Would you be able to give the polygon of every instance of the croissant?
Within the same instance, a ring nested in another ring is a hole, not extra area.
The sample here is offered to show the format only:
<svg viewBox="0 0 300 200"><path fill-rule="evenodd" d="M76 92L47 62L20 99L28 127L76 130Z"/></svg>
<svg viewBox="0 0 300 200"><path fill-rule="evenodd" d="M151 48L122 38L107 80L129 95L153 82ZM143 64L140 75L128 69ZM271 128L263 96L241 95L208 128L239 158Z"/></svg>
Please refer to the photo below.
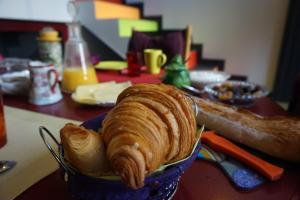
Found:
<svg viewBox="0 0 300 200"><path fill-rule="evenodd" d="M196 120L191 100L184 95L184 93L174 87L161 84L157 85L153 84L137 84L126 89L118 96L116 107L108 113L102 124L102 129L103 139L106 146L106 155L116 173L121 176L122 180L131 188L139 188L143 186L145 177L150 174L161 165L167 163L185 158L191 151L196 140Z"/></svg>
<svg viewBox="0 0 300 200"><path fill-rule="evenodd" d="M168 126L168 134L170 141L170 148L168 152L167 159L170 162L176 161L181 159L185 157L191 151L193 146L195 142L196 122L195 115L190 99L186 97L184 93L173 86L161 84L138 84L124 90L119 96L116 103L123 101L138 101L152 109L161 117L163 122Z"/></svg>
<svg viewBox="0 0 300 200"><path fill-rule="evenodd" d="M70 123L67 123L60 131L61 142L64 148L65 159L69 162L82 173L91 176L95 176L95 177L109 174L111 169L106 158L105 153L105 149L103 141L101 135L91 130L88 130L83 127L78 126Z"/></svg>

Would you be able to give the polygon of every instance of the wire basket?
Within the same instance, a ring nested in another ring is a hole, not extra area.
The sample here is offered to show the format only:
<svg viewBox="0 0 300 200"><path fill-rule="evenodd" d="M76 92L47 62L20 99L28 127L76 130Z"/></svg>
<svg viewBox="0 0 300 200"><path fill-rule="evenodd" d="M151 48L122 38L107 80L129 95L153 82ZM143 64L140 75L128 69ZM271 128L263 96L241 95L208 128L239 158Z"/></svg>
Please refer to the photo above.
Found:
<svg viewBox="0 0 300 200"><path fill-rule="evenodd" d="M184 172L192 163L196 158L201 147L200 142L198 142L192 154L188 159L168 167L159 173L155 173L147 177L146 178L144 187L135 190L127 187L121 180L111 180L87 176L80 173L65 161L64 156L63 147L50 132L44 127L40 127L40 134L45 144L60 166L64 173L64 178L68 188L72 195L77 199L100 200L165 200L172 199L175 193L181 176ZM100 115L100 116L85 122L81 125L87 128L97 131L106 115ZM45 133L48 134L57 146L57 151L54 150L46 138Z"/></svg>

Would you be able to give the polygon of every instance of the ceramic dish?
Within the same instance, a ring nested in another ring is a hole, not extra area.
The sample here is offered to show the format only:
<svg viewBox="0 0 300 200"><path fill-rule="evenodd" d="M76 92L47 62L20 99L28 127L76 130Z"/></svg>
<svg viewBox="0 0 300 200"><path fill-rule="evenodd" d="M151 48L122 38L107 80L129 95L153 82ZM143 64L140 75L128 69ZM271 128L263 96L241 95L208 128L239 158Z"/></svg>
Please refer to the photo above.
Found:
<svg viewBox="0 0 300 200"><path fill-rule="evenodd" d="M241 81L227 81L225 82L206 85L204 89L206 91L205 92L209 93L211 97L217 100L225 103L236 104L245 104L252 103L253 100L259 98L263 97L268 95L269 91L264 88L254 83Z"/></svg>
<svg viewBox="0 0 300 200"><path fill-rule="evenodd" d="M103 61L99 62L99 63L95 65L95 69L104 70L122 70L126 68L127 68L127 62L125 61Z"/></svg>
<svg viewBox="0 0 300 200"><path fill-rule="evenodd" d="M204 87L205 85L219 82L223 82L229 79L231 75L221 71L203 70L198 70L196 71L191 71L190 74L190 78L193 86L200 88Z"/></svg>

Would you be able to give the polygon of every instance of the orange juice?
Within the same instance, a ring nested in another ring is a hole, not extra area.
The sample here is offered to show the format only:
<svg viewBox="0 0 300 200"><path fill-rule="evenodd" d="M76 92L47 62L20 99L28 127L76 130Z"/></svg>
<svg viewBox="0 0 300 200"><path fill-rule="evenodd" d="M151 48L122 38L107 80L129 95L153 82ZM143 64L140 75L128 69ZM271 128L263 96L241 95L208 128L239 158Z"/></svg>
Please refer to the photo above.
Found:
<svg viewBox="0 0 300 200"><path fill-rule="evenodd" d="M73 92L75 91L77 86L82 85L90 84L94 84L98 83L95 70L93 67L88 67L84 69L83 69L80 67L66 67L63 71L62 90L66 92Z"/></svg>
<svg viewBox="0 0 300 200"><path fill-rule="evenodd" d="M0 148L6 144L6 132L5 125L4 116L3 103L1 93L0 95Z"/></svg>

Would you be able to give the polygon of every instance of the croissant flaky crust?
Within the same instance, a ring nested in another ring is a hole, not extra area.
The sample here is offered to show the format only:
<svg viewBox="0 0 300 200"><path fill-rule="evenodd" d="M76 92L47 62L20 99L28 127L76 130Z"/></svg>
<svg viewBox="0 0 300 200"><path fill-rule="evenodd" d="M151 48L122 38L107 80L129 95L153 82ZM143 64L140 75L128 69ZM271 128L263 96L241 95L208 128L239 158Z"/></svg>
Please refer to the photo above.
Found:
<svg viewBox="0 0 300 200"><path fill-rule="evenodd" d="M106 155L114 170L122 179L126 184L132 188L138 188L143 186L146 175L150 174L161 165L167 163L185 158L191 152L196 139L196 125L195 114L190 99L184 95L184 93L174 87L161 84L157 85L153 84L138 84L124 90L118 98L116 107L108 113L102 124L102 129L103 139L107 149Z"/></svg>
<svg viewBox="0 0 300 200"><path fill-rule="evenodd" d="M88 130L83 127L78 126L70 123L67 123L60 131L60 135L62 144L64 148L64 155L67 160L82 173L91 176L96 176L94 177L110 174L111 166L110 168L109 163L106 158L104 144L101 135L91 130Z"/></svg>

